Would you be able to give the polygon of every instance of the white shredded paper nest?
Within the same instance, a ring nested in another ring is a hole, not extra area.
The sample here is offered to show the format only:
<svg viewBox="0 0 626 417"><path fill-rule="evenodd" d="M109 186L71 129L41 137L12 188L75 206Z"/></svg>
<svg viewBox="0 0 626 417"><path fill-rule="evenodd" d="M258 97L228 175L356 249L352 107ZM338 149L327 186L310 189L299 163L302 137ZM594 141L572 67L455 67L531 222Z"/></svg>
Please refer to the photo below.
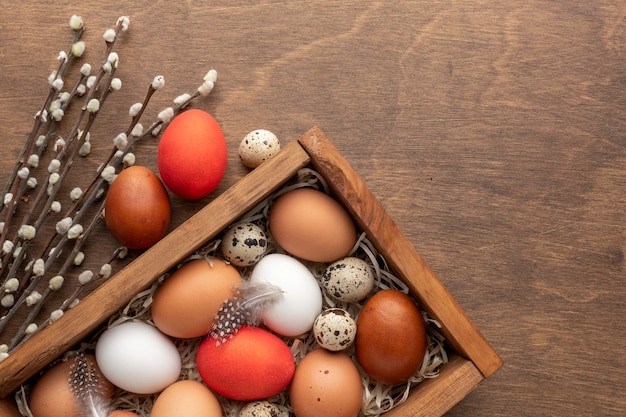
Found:
<svg viewBox="0 0 626 417"><path fill-rule="evenodd" d="M353 345L345 351L352 357L362 377L363 395L360 417L376 417L390 410L407 399L411 389L425 379L437 377L440 366L448 361L444 338L437 330L442 326L422 309L427 331L427 348L423 362L419 370L405 383L392 386L378 383L372 380L361 368L356 360ZM300 187L311 187L330 194L329 189L323 177L313 169L302 168L295 179L263 201L235 222L251 222L260 226L265 232L268 238L268 253L285 253L273 242L267 226L268 213L273 201L284 193ZM356 256L368 262L375 274L377 286L375 291L392 288L409 294L409 288L390 271L384 259L377 251L363 232L349 256ZM172 271L157 279L151 287L134 296L120 312L110 318L106 328L110 328L129 320L140 320L153 325L151 314L151 305L155 291ZM179 379L202 381L195 365L196 352L203 338L174 340L182 358L182 369ZM146 395L131 394L120 390L114 398L115 408L132 411L143 417L149 417L152 406L158 394ZM304 262L309 268L320 284L323 296L323 309L336 307L346 310L356 319L366 300L356 303L339 302L327 295L321 284L321 278L327 264ZM318 346L312 331L301 337L281 337L289 347L297 364L310 351ZM219 235L180 263L174 270L191 260L201 258L223 258L220 249L221 240ZM222 405L224 417L235 417L246 403L227 399L217 395ZM268 399L279 407L285 416L293 415L285 389L280 394ZM25 417L33 417L27 406L29 386L24 386L16 393L19 409ZM253 267L238 268L244 280L248 278ZM93 340L84 342L80 349L93 349L98 335Z"/></svg>

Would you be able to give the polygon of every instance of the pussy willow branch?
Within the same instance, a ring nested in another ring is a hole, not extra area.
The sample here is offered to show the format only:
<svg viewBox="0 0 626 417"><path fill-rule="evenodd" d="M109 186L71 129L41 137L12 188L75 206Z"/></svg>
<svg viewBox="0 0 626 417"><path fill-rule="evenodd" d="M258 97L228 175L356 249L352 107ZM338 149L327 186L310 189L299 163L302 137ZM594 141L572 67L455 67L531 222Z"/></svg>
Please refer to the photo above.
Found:
<svg viewBox="0 0 626 417"><path fill-rule="evenodd" d="M35 211L47 193L48 197L35 222L35 233L37 232L51 211L51 207L60 188L72 165L72 161L77 155L81 144L91 128L100 109L94 112L88 112L88 103L95 97L98 90L102 91L98 99L101 106L111 92L111 82L117 66L117 62L109 63L109 71L103 70L108 62L114 42L122 28L122 23L121 19L116 23L115 36L112 41L106 40L106 52L105 59L85 99L85 104L78 118L71 129L67 142L59 149L55 158L61 162L65 163L58 182L49 188L43 184L39 189L38 193L24 217L22 224L27 225L35 215ZM10 319L21 306L30 292L34 290L42 277L35 275L28 280L22 280L16 292L20 296L0 322L0 333L6 327ZM18 255L14 257L11 267L4 277L3 287L9 278L17 276L17 270L25 259L27 250L31 246L29 241L18 235L13 242L14 246L20 248ZM60 251L58 246L49 257L45 265L46 270L57 257ZM25 164L24 159L30 156L32 152L32 146L25 147L26 153L21 158L21 163L15 165L19 168ZM52 94L46 100L44 111L48 108L57 89L51 87ZM86 112L90 114L83 131L78 130ZM76 95L78 83L70 94L66 107ZM35 259L43 258L49 249L48 244ZM32 129L31 138L37 137L40 124L36 123L37 129ZM7 214L7 220L11 219L14 205L10 205ZM7 253L4 260L3 266L11 260L12 253ZM43 153L46 143L42 143L38 151L39 156ZM106 74L105 88L100 87L100 82ZM55 80L61 76L63 66L55 74ZM51 133L56 120L52 119L48 133ZM46 179L47 185L53 173L49 173ZM15 204L17 195L13 195L11 203ZM27 267L25 271L28 277L31 267ZM8 230L8 223L5 223L4 231ZM79 83L85 78L82 72ZM68 56L73 57L71 48ZM28 281L29 287L23 288ZM16 186L20 181L15 181Z"/></svg>
<svg viewBox="0 0 626 417"><path fill-rule="evenodd" d="M42 125L42 119L57 91L55 87L51 85L41 108L35 117L33 127L27 137L7 182L3 190L2 197L4 202L4 196L9 192L16 189L17 185L21 182L17 175L18 171L25 166L26 159L32 152L39 131ZM75 56L71 51L74 44L79 41L84 30L84 27L74 30L73 39L63 59L61 59L55 74L55 79L62 79L62 77L74 61ZM0 241L4 241L16 199L15 193L11 201L6 207L4 204L0 212L5 208L7 212L5 220L5 225L0 236Z"/></svg>

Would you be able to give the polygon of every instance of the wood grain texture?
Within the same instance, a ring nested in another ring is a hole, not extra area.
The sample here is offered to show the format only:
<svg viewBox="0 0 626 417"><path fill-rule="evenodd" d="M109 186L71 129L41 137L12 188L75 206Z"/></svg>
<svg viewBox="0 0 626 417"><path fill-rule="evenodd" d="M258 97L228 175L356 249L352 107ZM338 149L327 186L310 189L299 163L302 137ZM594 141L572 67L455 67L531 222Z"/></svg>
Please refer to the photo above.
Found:
<svg viewBox="0 0 626 417"><path fill-rule="evenodd" d="M574 0L512 0L380 2L309 1L155 2L103 1L83 7L67 0L44 5L35 1L3 2L0 17L0 122L3 132L0 173L7 174L47 87L45 79L70 39L66 24L72 14L81 14L87 22L87 61L100 62L101 35L122 13L131 16L131 28L117 47L122 61L118 73L124 84L98 123L96 152L103 152L126 121L128 106L141 98L153 75L163 74L168 81L149 109L154 115L176 95L190 89L211 66L221 73L215 92L197 105L211 112L223 126L230 152L228 172L216 196L248 172L237 161L236 148L243 135L256 128L272 129L284 143L293 141L314 124L320 126L358 173L410 241L503 358L506 365L448 412L448 416L626 416L626 351L622 348L626 335L626 295L624 255L626 248L626 77L626 5L621 2ZM193 203L174 199L173 228L214 199L215 195ZM148 141L138 147L139 162L156 169L156 141ZM114 246L104 229L91 247L103 251ZM86 173L96 168L96 158L79 162Z"/></svg>

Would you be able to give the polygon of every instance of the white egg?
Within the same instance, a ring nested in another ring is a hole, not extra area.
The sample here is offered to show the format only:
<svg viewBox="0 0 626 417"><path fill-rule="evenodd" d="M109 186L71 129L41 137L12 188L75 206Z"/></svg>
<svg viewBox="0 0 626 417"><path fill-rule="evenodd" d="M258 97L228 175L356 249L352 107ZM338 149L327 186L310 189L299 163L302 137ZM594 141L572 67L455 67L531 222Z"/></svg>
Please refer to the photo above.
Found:
<svg viewBox="0 0 626 417"><path fill-rule="evenodd" d="M267 255L258 262L251 273L250 282L267 282L281 289L283 293L279 301L273 304L262 313L263 323L271 330L283 336L299 336L311 330L314 321L321 311L322 307L322 294L316 279L306 266L291 256L276 253Z"/></svg>
<svg viewBox="0 0 626 417"><path fill-rule="evenodd" d="M103 332L96 343L95 354L97 363L104 376L116 386L132 393L141 394L151 394L161 391L178 379L181 369L181 359L178 351L173 342L156 328L144 322L134 321L127 321Z"/></svg>
<svg viewBox="0 0 626 417"><path fill-rule="evenodd" d="M234 225L224 233L222 240L222 254L231 264L242 267L251 266L260 260L266 252L267 246L267 238L262 228L253 223L239 223Z"/></svg>
<svg viewBox="0 0 626 417"><path fill-rule="evenodd" d="M329 265L325 270L322 277L322 284L326 291L334 298L340 301L349 302L356 302L364 299L371 293L375 285L375 276L370 265L362 259L354 257L346 257L335 262Z"/></svg>
<svg viewBox="0 0 626 417"><path fill-rule="evenodd" d="M263 162L267 160L280 151L280 143L275 134L268 130L258 129L247 134L242 140L238 149L238 154L242 162L246 167L255 168Z"/></svg>
<svg viewBox="0 0 626 417"><path fill-rule="evenodd" d="M323 348L333 351L338 351L343 350L351 346L356 336L357 327L355 321L347 311L337 308L332 308L324 311L316 318L313 327L314 336L318 344Z"/></svg>

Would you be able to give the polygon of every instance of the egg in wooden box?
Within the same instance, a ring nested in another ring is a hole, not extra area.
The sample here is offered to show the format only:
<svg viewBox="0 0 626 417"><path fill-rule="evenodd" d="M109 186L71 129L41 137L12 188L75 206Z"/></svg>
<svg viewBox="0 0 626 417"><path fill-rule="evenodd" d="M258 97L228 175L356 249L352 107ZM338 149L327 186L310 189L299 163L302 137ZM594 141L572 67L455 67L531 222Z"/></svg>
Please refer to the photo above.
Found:
<svg viewBox="0 0 626 417"><path fill-rule="evenodd" d="M192 260L184 264L165 279L156 291L151 307L152 318L157 328L167 335L178 338L193 338L205 336L209 333L217 311L226 300L234 296L237 288L242 284L241 276L236 268L220 259L214 258L207 259L203 258Z"/></svg>

